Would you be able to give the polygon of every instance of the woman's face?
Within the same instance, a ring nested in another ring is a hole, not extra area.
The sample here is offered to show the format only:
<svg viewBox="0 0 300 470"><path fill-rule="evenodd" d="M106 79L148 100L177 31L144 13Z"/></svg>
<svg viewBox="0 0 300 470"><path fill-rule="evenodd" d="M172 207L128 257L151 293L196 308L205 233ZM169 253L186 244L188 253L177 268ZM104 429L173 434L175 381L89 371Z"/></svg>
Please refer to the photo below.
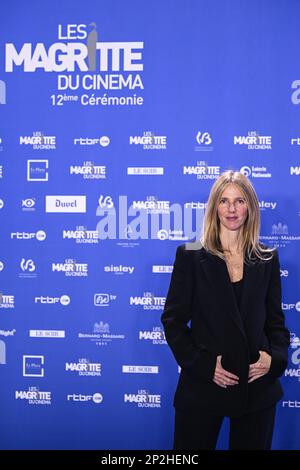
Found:
<svg viewBox="0 0 300 470"><path fill-rule="evenodd" d="M220 222L221 225L227 229L233 231L240 229L243 225L247 217L248 211L247 206L246 199L239 187L233 184L229 184L222 193L220 198L218 202L218 209L217 211Z"/></svg>

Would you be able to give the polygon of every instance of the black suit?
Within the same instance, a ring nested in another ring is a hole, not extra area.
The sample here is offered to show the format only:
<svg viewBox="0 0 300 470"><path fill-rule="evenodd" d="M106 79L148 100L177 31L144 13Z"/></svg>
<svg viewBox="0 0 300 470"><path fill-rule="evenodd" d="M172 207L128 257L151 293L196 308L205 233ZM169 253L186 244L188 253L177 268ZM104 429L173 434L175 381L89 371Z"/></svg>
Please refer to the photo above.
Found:
<svg viewBox="0 0 300 470"><path fill-rule="evenodd" d="M277 251L270 261L258 261L253 264L244 263L243 290L240 312L237 305L225 261L218 257L208 253L203 249L189 249L184 246L178 247L170 285L162 318L167 340L181 369L180 377L175 396L174 403L176 409L185 412L197 412L202 409L215 415L237 417L246 413L267 408L275 404L282 396L282 388L278 379L283 373L287 365L287 355L289 343L289 333L284 324L284 318L281 306L281 288L279 264ZM272 357L271 367L266 375L248 384L249 364L257 361L259 357L259 350L266 350ZM222 365L226 370L239 376L239 384L222 388L213 382L217 355L222 355Z"/></svg>

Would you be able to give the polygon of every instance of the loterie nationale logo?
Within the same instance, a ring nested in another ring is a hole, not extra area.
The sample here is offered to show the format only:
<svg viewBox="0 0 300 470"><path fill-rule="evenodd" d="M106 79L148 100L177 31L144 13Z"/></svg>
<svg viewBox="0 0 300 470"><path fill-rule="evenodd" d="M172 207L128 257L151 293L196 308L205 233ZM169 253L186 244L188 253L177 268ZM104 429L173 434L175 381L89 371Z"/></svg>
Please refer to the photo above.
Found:
<svg viewBox="0 0 300 470"><path fill-rule="evenodd" d="M59 24L57 31L57 42L47 44L43 42L33 43L26 42L19 46L12 43L5 43L5 72L12 73L17 68L21 68L26 73L44 72L57 74L57 82L56 89L51 92L50 98L52 106L60 106L68 102L77 102L84 106L130 106L143 104L143 96L138 94L144 87L142 78L143 66L142 57L144 42L140 41L125 42L121 41L102 41L101 30L97 31L97 24L93 22L89 24Z"/></svg>

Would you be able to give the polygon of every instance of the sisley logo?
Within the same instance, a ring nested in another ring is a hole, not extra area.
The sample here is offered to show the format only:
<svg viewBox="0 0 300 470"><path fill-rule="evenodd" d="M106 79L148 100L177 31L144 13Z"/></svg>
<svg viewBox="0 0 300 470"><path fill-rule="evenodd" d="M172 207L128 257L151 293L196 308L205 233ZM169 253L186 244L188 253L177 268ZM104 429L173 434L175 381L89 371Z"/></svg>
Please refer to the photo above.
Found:
<svg viewBox="0 0 300 470"><path fill-rule="evenodd" d="M61 213L86 213L86 196L81 196L83 195L77 196L52 196L48 195L50 196L46 196L46 213L54 213L56 212Z"/></svg>
<svg viewBox="0 0 300 470"><path fill-rule="evenodd" d="M134 270L134 267L132 266L126 266L120 265L116 266L112 265L109 265L104 267L104 271L107 272L111 272L115 274L123 274L125 273L132 274Z"/></svg>

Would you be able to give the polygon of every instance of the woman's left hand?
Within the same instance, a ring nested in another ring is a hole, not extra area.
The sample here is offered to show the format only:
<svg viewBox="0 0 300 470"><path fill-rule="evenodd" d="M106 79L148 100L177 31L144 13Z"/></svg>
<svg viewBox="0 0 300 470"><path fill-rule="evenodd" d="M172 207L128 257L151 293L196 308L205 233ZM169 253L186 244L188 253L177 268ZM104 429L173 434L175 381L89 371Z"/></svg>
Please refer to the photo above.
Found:
<svg viewBox="0 0 300 470"><path fill-rule="evenodd" d="M249 368L248 383L250 383L267 374L270 368L272 359L270 355L267 352L263 351L259 351L260 357L258 361L252 364L250 364Z"/></svg>

